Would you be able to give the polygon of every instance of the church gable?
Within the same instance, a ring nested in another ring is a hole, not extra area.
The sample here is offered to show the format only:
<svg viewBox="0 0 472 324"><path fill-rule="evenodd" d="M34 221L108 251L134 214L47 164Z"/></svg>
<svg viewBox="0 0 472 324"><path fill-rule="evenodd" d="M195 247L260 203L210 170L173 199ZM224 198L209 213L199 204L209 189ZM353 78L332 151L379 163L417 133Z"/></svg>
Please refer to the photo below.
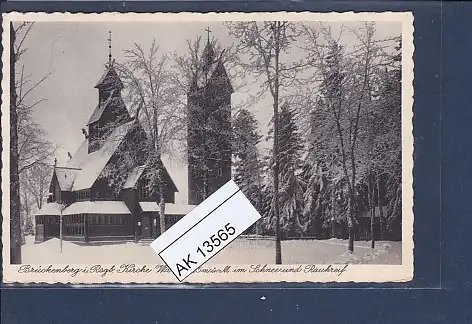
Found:
<svg viewBox="0 0 472 324"><path fill-rule="evenodd" d="M62 191L71 191L75 178L77 174L77 173L81 171L78 169L74 169L66 167L56 167L54 174Z"/></svg>
<svg viewBox="0 0 472 324"><path fill-rule="evenodd" d="M59 182L56 175L56 172L53 172L53 174L50 185L49 192L50 193L49 202L56 202L61 201L61 190Z"/></svg>

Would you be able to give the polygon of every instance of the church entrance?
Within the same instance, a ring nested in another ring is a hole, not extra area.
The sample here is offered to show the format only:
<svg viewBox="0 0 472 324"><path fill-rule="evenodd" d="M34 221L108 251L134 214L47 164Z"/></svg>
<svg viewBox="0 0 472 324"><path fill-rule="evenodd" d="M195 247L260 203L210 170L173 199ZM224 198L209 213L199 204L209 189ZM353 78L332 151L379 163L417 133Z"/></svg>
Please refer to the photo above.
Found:
<svg viewBox="0 0 472 324"><path fill-rule="evenodd" d="M153 225L152 213L149 213L143 212L142 215L141 229L142 228L141 234L141 238L144 239L148 239L152 238L152 223Z"/></svg>

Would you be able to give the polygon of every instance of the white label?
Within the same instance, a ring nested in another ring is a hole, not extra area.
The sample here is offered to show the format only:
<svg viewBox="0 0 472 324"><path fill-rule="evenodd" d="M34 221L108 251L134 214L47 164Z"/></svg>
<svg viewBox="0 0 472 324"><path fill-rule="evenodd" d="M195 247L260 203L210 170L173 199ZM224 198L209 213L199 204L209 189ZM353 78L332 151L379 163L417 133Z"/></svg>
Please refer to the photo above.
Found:
<svg viewBox="0 0 472 324"><path fill-rule="evenodd" d="M258 220L262 217L233 181L231 180L208 198L153 242L151 246L164 261L180 282L183 280L220 251Z"/></svg>

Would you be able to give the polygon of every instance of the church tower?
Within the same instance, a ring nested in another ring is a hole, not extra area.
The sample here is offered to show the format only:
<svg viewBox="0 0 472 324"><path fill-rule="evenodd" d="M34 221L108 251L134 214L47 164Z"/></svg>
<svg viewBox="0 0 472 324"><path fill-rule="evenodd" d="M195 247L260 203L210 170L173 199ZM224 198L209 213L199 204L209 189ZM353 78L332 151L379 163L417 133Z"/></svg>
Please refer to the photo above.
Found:
<svg viewBox="0 0 472 324"><path fill-rule="evenodd" d="M200 60L200 67L190 87L187 97L188 118L187 123L188 189L188 203L195 205L200 203L210 195L231 179L231 96L234 91L222 60L222 54L218 55L215 51L209 37L210 30L207 29L208 39Z"/></svg>
<svg viewBox="0 0 472 324"><path fill-rule="evenodd" d="M98 91L98 103L94 111L87 124L89 129L88 137L89 141L88 153L92 153L100 148L100 142L117 126L131 119L121 95L123 84L114 67L114 61L111 54L111 32L109 32L109 50L108 61L105 72L95 86Z"/></svg>

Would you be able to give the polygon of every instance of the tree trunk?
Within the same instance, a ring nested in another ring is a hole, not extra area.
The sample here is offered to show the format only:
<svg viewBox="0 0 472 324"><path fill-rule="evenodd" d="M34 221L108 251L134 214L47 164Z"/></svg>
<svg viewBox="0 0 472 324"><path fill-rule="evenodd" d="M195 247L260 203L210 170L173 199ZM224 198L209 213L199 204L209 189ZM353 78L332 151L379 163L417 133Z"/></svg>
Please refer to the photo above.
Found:
<svg viewBox="0 0 472 324"><path fill-rule="evenodd" d="M159 204L160 210L159 214L160 228L160 235L161 235L165 232L166 228L165 221L165 204L164 187L163 174L164 176L162 164L158 171L159 173L159 195L160 199Z"/></svg>
<svg viewBox="0 0 472 324"><path fill-rule="evenodd" d="M331 234L332 238L334 238L336 237L335 228L335 194L333 189L332 193L331 202L332 206L331 211Z"/></svg>
<svg viewBox="0 0 472 324"><path fill-rule="evenodd" d="M375 211L375 206L373 202L373 193L374 189L373 188L371 193L371 187L370 182L369 180L368 191L369 200L370 218L370 222L371 242L371 248L374 249L375 247L375 240L374 229Z"/></svg>
<svg viewBox="0 0 472 324"><path fill-rule="evenodd" d="M274 172L273 177L274 197L274 211L276 223L275 224L275 264L282 264L281 240L280 225L279 196L279 160L278 151L279 145L278 140L278 126L279 86L279 49L280 27L280 22L275 22L274 33L276 45L275 52L275 72L273 104L274 116L274 139L273 143L274 159Z"/></svg>
<svg viewBox="0 0 472 324"><path fill-rule="evenodd" d="M349 226L348 229L349 236L348 247L349 252L352 253L354 252L354 230L353 226Z"/></svg>
<svg viewBox="0 0 472 324"><path fill-rule="evenodd" d="M354 225L353 212L354 214L353 205L353 198L349 196L348 211L348 232L349 238L348 245L348 249L352 254L354 251L354 235L355 237L354 229Z"/></svg>
<svg viewBox="0 0 472 324"><path fill-rule="evenodd" d="M155 106L153 109L152 121L153 129L153 146L155 150L155 157L154 166L157 167L157 172L158 190L157 190L159 198L157 202L159 206L159 222L160 236L164 233L166 229L165 218L165 207L164 186L165 188L164 179L164 166L162 162L159 138L159 131L157 123L157 109ZM156 227L153 220L152 226L153 230L153 234L156 238Z"/></svg>
<svg viewBox="0 0 472 324"><path fill-rule="evenodd" d="M30 233L32 229L31 210L31 208L29 204L27 199L27 195L25 193L24 198L22 203L20 199L20 201L24 206L23 211L24 209L25 215L22 239L22 244L26 244L25 235L26 233Z"/></svg>
<svg viewBox="0 0 472 324"><path fill-rule="evenodd" d="M18 134L17 127L18 119L16 103L17 97L15 85L15 70L16 56L14 44L15 42L15 33L12 22L10 25L10 264L21 264L21 235L20 196L20 188L18 168L19 157L18 150Z"/></svg>
<svg viewBox="0 0 472 324"><path fill-rule="evenodd" d="M384 217L383 208L380 197L380 180L378 177L376 182L377 192L377 203L379 210L379 237L382 242L383 238L383 229L384 225L383 223Z"/></svg>
<svg viewBox="0 0 472 324"><path fill-rule="evenodd" d="M206 199L208 194L208 175L206 158L205 156L205 164L204 169L203 184L202 201ZM206 156L206 154L204 155Z"/></svg>
<svg viewBox="0 0 472 324"><path fill-rule="evenodd" d="M261 212L262 208L262 204L263 199L262 197L261 186L260 175L258 175L258 202L257 211L260 212ZM256 222L256 235L260 235L262 234L261 231L262 218Z"/></svg>

